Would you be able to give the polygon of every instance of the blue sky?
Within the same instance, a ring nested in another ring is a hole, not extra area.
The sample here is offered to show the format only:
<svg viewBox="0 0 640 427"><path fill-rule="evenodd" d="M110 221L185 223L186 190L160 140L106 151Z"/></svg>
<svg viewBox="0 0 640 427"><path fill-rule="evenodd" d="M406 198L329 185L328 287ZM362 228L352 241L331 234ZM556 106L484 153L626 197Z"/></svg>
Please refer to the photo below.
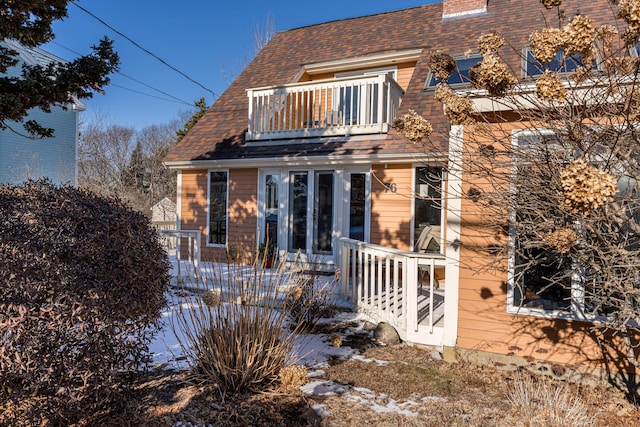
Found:
<svg viewBox="0 0 640 427"><path fill-rule="evenodd" d="M221 94L228 85L226 75L237 74L244 58L252 54L256 24L263 27L269 15L278 31L334 20L383 12L432 3L436 0L325 0L321 2L304 2L285 0L216 1L206 0L154 0L80 0L79 4L114 28L215 93ZM63 21L54 23L55 40L42 48L69 61L76 56L73 52L84 54L105 35L113 40L121 59L121 74L114 75L105 95L95 94L93 98L84 101L88 108L85 119L90 120L97 114L108 117L114 123L139 129L149 125L165 123L178 116L180 111L191 110L189 104L204 96L209 105L214 101L211 94L144 52L72 4L69 4L69 16ZM179 102L130 79L131 77L183 101Z"/></svg>

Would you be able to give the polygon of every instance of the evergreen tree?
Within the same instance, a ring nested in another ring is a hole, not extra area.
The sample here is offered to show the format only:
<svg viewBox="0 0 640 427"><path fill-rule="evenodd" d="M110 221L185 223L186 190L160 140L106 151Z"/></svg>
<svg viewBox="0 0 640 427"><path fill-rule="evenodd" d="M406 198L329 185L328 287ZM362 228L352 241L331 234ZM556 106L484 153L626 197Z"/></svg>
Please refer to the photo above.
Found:
<svg viewBox="0 0 640 427"><path fill-rule="evenodd" d="M194 102L194 106L199 108L185 124L182 129L176 130L177 137L177 141L180 141L187 133L190 130L194 127L199 120L206 112L208 108L204 97L197 100L199 101Z"/></svg>
<svg viewBox="0 0 640 427"><path fill-rule="evenodd" d="M108 75L118 69L119 59L109 39L105 38L92 48L93 52L68 63L52 63L46 66L24 66L19 77L11 77L6 75L7 70L18 63L17 58L18 53L5 45L0 45L0 114L0 129L8 128L11 121L23 122L23 126L26 132L37 137L53 136L53 130L43 127L32 120L24 121L30 109L39 107L47 113L53 105L64 106L72 101L73 97L80 99L90 98L94 92L102 92L104 87L110 82ZM43 0L36 2L25 0L15 0L0 3L0 40L9 39L14 40L26 47L36 47L52 40L54 36L51 26L53 22L66 17L69 0Z"/></svg>

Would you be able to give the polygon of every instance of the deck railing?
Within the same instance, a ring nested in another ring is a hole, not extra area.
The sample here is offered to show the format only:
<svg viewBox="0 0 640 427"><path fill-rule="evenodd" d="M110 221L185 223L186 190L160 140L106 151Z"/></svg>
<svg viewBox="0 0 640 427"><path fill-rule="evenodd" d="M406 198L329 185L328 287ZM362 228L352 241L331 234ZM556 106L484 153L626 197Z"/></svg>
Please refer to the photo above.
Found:
<svg viewBox="0 0 640 427"><path fill-rule="evenodd" d="M297 83L273 87L249 89L247 92L249 100L247 140L258 140L382 133L388 132L399 106L403 93L402 89L394 79L387 74L340 78L318 82Z"/></svg>
<svg viewBox="0 0 640 427"><path fill-rule="evenodd" d="M201 243L201 232L198 230L158 230L159 235L165 242L165 247L170 250L175 250L177 264L176 265L178 281L181 281L183 267L182 262L185 261L188 267L184 268L186 273L192 271L195 279L200 278L200 269L201 257L200 253Z"/></svg>
<svg viewBox="0 0 640 427"><path fill-rule="evenodd" d="M418 310L419 288L424 287L421 297L428 299L426 318L422 315L422 325L426 325L429 333L433 333L434 325L437 320L434 316L434 297L437 284L435 277L435 270L446 266L444 254L424 254L394 249L346 238L340 238L342 253L340 265L341 277L341 293L350 298L359 309L379 321L385 321L393 325L398 331L401 338L406 340L407 331L418 332L419 316Z"/></svg>

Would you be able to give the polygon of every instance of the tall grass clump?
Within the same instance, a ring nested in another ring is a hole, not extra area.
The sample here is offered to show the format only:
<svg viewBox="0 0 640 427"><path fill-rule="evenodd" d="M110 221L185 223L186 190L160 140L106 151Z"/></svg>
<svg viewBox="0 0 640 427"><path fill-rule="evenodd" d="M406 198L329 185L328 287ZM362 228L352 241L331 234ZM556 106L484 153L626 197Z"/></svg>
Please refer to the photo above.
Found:
<svg viewBox="0 0 640 427"><path fill-rule="evenodd" d="M180 346L190 365L192 381L202 384L215 385L223 395L227 393L235 394L268 387L276 382L282 368L295 362L294 340L302 325L291 328L289 314L284 307L288 289L300 273L298 266L281 263L277 269L264 269L258 260L250 265L228 264L214 264L214 270L203 273L201 282L191 282L188 286L197 288L199 296L191 296L181 304L181 308L172 325Z"/></svg>
<svg viewBox="0 0 640 427"><path fill-rule="evenodd" d="M532 427L539 426L576 427L594 425L594 417L588 404L565 383L558 382L546 377L534 377L526 373L517 373L508 392L507 397L514 409L523 419L527 425Z"/></svg>

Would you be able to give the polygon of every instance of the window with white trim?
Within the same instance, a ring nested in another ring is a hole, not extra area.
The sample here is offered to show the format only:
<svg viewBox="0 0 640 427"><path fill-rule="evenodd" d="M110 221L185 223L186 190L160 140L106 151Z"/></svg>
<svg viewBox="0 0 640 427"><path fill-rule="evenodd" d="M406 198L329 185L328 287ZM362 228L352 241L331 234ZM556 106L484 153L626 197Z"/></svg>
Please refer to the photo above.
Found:
<svg viewBox="0 0 640 427"><path fill-rule="evenodd" d="M209 171L209 197L208 206L209 210L208 221L208 229L207 242L209 245L222 246L226 245L227 241L228 215L228 171Z"/></svg>
<svg viewBox="0 0 640 427"><path fill-rule="evenodd" d="M469 84L470 82L469 74L472 67L481 62L484 58L480 55L472 55L472 56L456 58L457 71L451 74L447 82L448 85L452 85ZM425 86L425 89L433 88L442 82L438 79L430 72L427 78L427 82Z"/></svg>
<svg viewBox="0 0 640 427"><path fill-rule="evenodd" d="M566 58L563 51L559 50L551 61L547 63L542 63L535 58L530 48L526 46L525 50L523 70L525 77L534 77L542 75L547 70L560 73L569 73L574 71L579 67L584 66L580 57L578 54L567 57ZM597 69L597 65L595 62L591 65L593 69Z"/></svg>
<svg viewBox="0 0 640 427"><path fill-rule="evenodd" d="M584 298L585 272L569 255L564 255L550 249L542 244L536 245L531 242L540 241L535 230L516 230L516 225L527 221L528 211L516 208L525 204L527 195L518 188L519 179L530 179L534 175L543 182L551 182L552 176L544 176L550 173L548 169L526 164L518 164L513 167L512 176L513 206L517 207L511 212L509 272L508 287L508 312L569 318L584 318L590 314ZM518 132L513 139L515 150L531 150L544 148L542 152L533 155L547 157L549 161L564 163L565 153L552 131L539 130ZM567 227L579 231L579 224L574 224Z"/></svg>

